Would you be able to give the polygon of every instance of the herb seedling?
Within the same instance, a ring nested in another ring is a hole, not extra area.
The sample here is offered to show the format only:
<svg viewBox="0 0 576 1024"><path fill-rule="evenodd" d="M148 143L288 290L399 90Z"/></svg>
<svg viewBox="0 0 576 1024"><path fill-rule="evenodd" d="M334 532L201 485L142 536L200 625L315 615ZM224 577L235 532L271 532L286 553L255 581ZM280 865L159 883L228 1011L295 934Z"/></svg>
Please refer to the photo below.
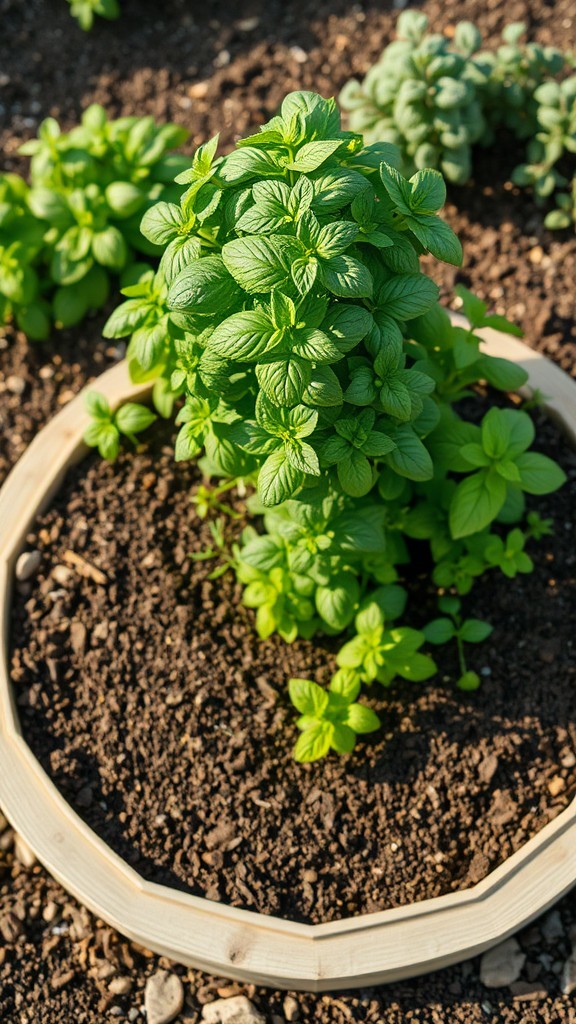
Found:
<svg viewBox="0 0 576 1024"><path fill-rule="evenodd" d="M456 684L461 690L469 691L478 689L481 683L479 675L475 672L467 668L464 647L464 643L479 643L485 640L492 633L493 628L489 623L473 618L463 619L461 615L461 601L451 596L440 597L438 604L439 610L445 613L445 617L434 619L424 627L423 632L427 641L435 645L442 645L453 639L456 640L460 670L461 674Z"/></svg>
<svg viewBox="0 0 576 1024"><path fill-rule="evenodd" d="M97 448L103 459L113 462L117 459L120 449L121 436L125 436L136 447L138 442L136 435L147 429L158 417L147 407L137 403L128 402L124 404L114 413L105 397L97 392L91 391L86 394L85 403L92 420L84 434L84 441L88 446Z"/></svg>
<svg viewBox="0 0 576 1024"><path fill-rule="evenodd" d="M357 735L371 733L379 728L380 721L376 713L366 705L355 702L360 690L360 682L349 674L339 672L333 677L328 690L311 681L303 679L290 679L289 684L290 700L302 716L296 721L301 734L294 748L294 758L301 763L312 762L323 758L331 749L340 754L350 754L356 745Z"/></svg>

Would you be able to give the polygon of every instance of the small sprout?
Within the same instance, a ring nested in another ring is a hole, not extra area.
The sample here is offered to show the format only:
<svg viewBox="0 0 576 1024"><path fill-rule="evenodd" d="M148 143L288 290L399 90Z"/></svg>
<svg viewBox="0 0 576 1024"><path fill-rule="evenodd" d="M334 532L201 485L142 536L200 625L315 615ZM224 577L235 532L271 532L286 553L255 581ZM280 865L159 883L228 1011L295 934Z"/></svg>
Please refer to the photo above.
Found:
<svg viewBox="0 0 576 1024"><path fill-rule="evenodd" d="M372 709L356 701L360 688L360 680L355 673L339 671L333 678L327 691L312 681L303 679L290 679L289 684L289 694L292 703L301 714L297 724L302 733L294 747L294 757L299 763L313 762L325 757L331 749L341 754L350 754L356 745L357 735L375 732L380 726L380 719Z"/></svg>
<svg viewBox="0 0 576 1024"><path fill-rule="evenodd" d="M456 640L461 675L455 684L461 689L470 691L478 689L481 683L479 675L467 668L464 651L464 643L481 643L493 632L493 626L481 620L471 618L463 620L460 613L461 609L461 603L457 598L450 596L444 596L438 600L439 610L445 613L445 617L438 618L428 623L423 630L423 634L428 642L437 645L443 645L453 639Z"/></svg>
<svg viewBox="0 0 576 1024"><path fill-rule="evenodd" d="M533 560L524 552L524 546L528 537L519 529L513 529L504 540L497 536L490 538L485 548L485 555L489 565L497 567L509 578L513 579L519 573L529 573L533 571L534 565Z"/></svg>
<svg viewBox="0 0 576 1024"><path fill-rule="evenodd" d="M145 405L130 402L125 403L113 414L105 396L98 392L88 391L85 397L85 403L92 420L84 434L84 441L90 447L97 447L101 457L111 462L115 462L119 454L121 436L124 436L137 447L138 441L136 435L147 429L158 417Z"/></svg>

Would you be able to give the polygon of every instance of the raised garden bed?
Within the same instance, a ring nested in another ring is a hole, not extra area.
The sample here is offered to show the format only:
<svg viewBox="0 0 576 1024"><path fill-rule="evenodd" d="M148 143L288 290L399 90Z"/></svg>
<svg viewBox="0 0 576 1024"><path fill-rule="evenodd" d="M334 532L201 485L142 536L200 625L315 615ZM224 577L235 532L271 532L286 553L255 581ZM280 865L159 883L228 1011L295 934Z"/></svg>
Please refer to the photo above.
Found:
<svg viewBox="0 0 576 1024"><path fill-rule="evenodd" d="M320 924L300 923L315 918L305 902L306 880L291 912L284 900L281 915L301 918L295 922L270 915L270 905L261 905L262 915L248 909L251 897L236 891L234 901L243 906L229 906L178 890L191 887L184 871L171 872L165 863L157 863L143 844L131 855L127 838L112 841L114 802L96 825L90 788L95 774L82 775L82 756L67 781L64 767L73 747L66 743L63 761L55 753L52 772L77 811L59 793L22 737L8 677L5 646L1 680L3 709L2 760L8 767L0 782L0 799L17 827L53 874L76 896L130 937L181 962L262 983L319 990L391 980L449 963L484 949L531 918L564 893L576 877L574 846L575 813L573 805L561 810L571 793L569 780L560 802L542 798L543 817L534 817L526 829L536 835L474 887L451 892L474 881L474 871L487 872L477 860L466 877L436 884L436 899L422 899L431 883L425 872L412 904L380 885L376 892L376 912L366 913L365 895L331 915L333 919ZM82 453L83 414L76 399L40 434L5 486L0 507L3 540L2 595L7 646L11 573L33 519L59 488L65 468ZM575 385L556 368L521 344L491 333L488 350L522 362L530 374L530 383L551 397L548 408L561 422L572 441L576 440L573 393ZM101 385L113 405L144 391L128 384L123 364L108 373ZM38 752L39 732L30 716L40 691L36 685L36 698L29 687L22 701L25 727L36 753L49 763L48 746ZM201 852L221 851L232 839L216 833L227 822L207 816ZM178 686L165 680L164 702L178 719ZM109 840L105 843L81 820L78 811ZM315 782L312 773L305 778L304 790L310 794ZM506 819L506 796L500 788L501 813ZM145 765L137 769L146 796ZM182 777L180 786L194 786L193 771L189 781ZM194 831L191 827L188 849L194 852ZM271 673L275 654L272 647L267 665ZM225 899L227 894L205 891L205 895ZM58 664L52 659L52 670L58 680ZM307 659L305 650L289 657ZM70 794L70 785L77 787L76 800ZM215 832L205 842L210 823ZM276 781L282 784L282 775L276 768ZM55 719L50 711L48 734ZM266 793L256 798L266 806ZM263 675L260 686L271 685ZM44 467L40 484L38 466ZM369 746L365 757L370 768ZM480 770L489 774L489 763Z"/></svg>

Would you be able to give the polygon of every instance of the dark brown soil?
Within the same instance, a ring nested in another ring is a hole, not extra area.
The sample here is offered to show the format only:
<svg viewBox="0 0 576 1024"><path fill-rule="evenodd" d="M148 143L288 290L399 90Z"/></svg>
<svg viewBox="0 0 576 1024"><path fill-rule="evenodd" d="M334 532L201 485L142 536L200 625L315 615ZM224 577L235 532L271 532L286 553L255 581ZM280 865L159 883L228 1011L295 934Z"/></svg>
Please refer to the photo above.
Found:
<svg viewBox="0 0 576 1024"><path fill-rule="evenodd" d="M194 145L223 127L225 146L273 110L284 91L304 85L331 94L352 74L362 73L390 38L395 17L388 2L321 1L311 6L300 1L250 0L231 5L210 0L200 4L169 0L160 7L151 0L122 0L123 18L115 24L102 23L87 37L71 21L65 0L0 0L0 141L5 169L26 168L15 154L20 141L35 133L39 120L52 113L70 127L87 104L99 99L113 115L146 112L190 126ZM186 972L125 943L71 900L38 866L27 868L11 852L12 835L0 819L0 1019L10 1024L91 1024L138 1018L147 977L162 966L178 970L187 984L183 1020L198 1023L203 1003L238 990L250 996L272 1024L294 1019L321 1024L346 1024L351 1021L373 1024L481 1024L576 1024L576 1011L569 996L561 994L561 967L576 936L576 895L562 900L553 929L548 918L518 935L527 959L521 980L510 988L488 991L479 981L478 960L405 983L332 997L295 995L295 1004L284 1004L284 994L238 986L192 971ZM544 232L540 211L507 183L508 172L521 156L507 144L480 162L477 183L465 189L452 189L447 215L465 243L466 267L457 276L505 312L522 321L528 343L543 350L570 372L575 372L574 288L576 245L573 235ZM0 481L45 420L89 378L102 371L117 354L99 336L104 313L89 325L55 338L50 345L28 347L22 336L0 339ZM465 17L477 20L490 43L509 20L526 20L532 39L575 48L576 28L572 0L487 0L428 0L422 5L437 30ZM110 972L130 979L131 993L120 997L109 990ZM453 270L434 271L450 287ZM259 18L252 29L239 25L246 18Z"/></svg>
<svg viewBox="0 0 576 1024"><path fill-rule="evenodd" d="M485 676L480 692L470 696L455 690L455 651L440 649L438 679L424 686L405 683L386 693L374 686L369 699L383 711L384 729L348 758L332 757L305 770L293 762L290 752L297 734L285 691L291 675L326 682L335 664L327 644L256 639L252 613L242 608L232 573L211 583L205 564L188 556L211 546L208 525L197 518L189 494L196 470L174 466L172 448L158 435L148 449L111 467L95 459L74 469L51 511L42 517L26 543L43 554L38 581L21 585L14 605L12 670L24 735L69 802L104 839L149 880L163 882L239 906L315 923L390 907L470 886L510 855L569 803L575 791L576 710L573 629L576 577L571 510L576 493L576 458L549 424L543 427L546 448L562 458L572 483L538 504L541 512L554 518L555 535L533 549L538 571L513 582L494 572L477 585L466 604L469 614L490 620L496 628L487 645L470 650L471 663ZM72 550L106 576L101 586L66 568L66 553ZM420 616L435 613L424 584L412 584L412 601Z"/></svg>

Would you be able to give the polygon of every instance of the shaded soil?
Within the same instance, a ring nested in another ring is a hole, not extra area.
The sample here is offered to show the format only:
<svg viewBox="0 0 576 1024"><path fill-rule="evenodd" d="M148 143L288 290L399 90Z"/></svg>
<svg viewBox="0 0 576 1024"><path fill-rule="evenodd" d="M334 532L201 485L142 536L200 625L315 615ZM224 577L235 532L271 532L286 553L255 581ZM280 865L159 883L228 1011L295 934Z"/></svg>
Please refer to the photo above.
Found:
<svg viewBox="0 0 576 1024"><path fill-rule="evenodd" d="M422 685L403 683L384 693L375 684L369 701L383 713L384 728L348 758L333 757L304 769L293 762L290 752L297 734L285 690L292 675L327 682L334 665L329 643L256 639L252 612L242 608L232 573L210 582L206 563L190 560L190 553L211 547L208 525L198 519L189 498L196 470L175 466L167 430L138 455L125 455L115 467L94 459L73 469L52 510L42 516L26 543L43 554L38 581L21 584L14 605L12 671L24 735L69 802L104 839L147 878L240 906L314 923L382 909L468 887L485 876L565 807L576 791L576 673L571 610L576 602L576 561L571 510L576 496L576 458L550 424L544 424L540 444L563 461L572 482L559 493L538 501L540 512L554 519L555 535L532 548L538 570L513 582L494 572L478 583L465 603L467 614L488 619L496 628L486 645L469 649L470 661L485 676L481 691L470 696L453 690L458 671L454 649L438 649L438 679ZM422 580L411 579L412 625L435 615L433 596ZM66 567L70 550L105 575L100 585Z"/></svg>
<svg viewBox="0 0 576 1024"><path fill-rule="evenodd" d="M77 29L63 0L0 0L0 143L3 168L25 170L25 162L15 154L20 141L34 134L40 119L52 113L70 127L88 102L103 101L112 115L147 112L184 123L192 130L192 146L222 127L225 146L272 112L285 91L302 86L333 94L352 73L361 75L390 38L395 17L386 2L318 2L313 8L299 1L246 0L233 6L209 0L202 6L171 0L159 7L150 0L123 0L123 17L118 23L102 23L87 37ZM0 819L0 925L8 914L13 929L0 928L0 1018L10 1024L90 1024L138 1018L147 976L167 963L126 943L79 907L38 866L27 867L13 854L11 832ZM479 162L476 182L465 189L452 189L446 215L465 243L465 269L456 275L499 309L521 321L528 341L574 373L574 290L576 243L570 234L543 231L541 212L506 181L519 156L506 144ZM570 895L559 904L559 926L549 929L548 918L518 935L528 958L520 980L511 988L489 991L480 983L477 960L414 981L337 996L295 996L297 1019L308 1022L395 1024L414 1022L462 1024L552 1024L576 1021L574 1003L560 991L562 964L576 938L576 896ZM29 347L22 335L0 338L0 481L45 420L89 379L119 355L99 338L104 313L88 325L54 338L50 345ZM423 5L436 31L464 17L477 20L491 43L507 20L526 20L532 39L575 48L576 21L571 0L488 0L430 0ZM199 1022L202 1004L237 989L224 981L176 968L186 981L186 1005L181 1020ZM242 987L272 1024L295 1018L282 994ZM130 978L131 993L120 997L109 990L109 971ZM445 286L451 286L455 271L448 268L432 271ZM240 20L258 18L253 28L239 27Z"/></svg>

